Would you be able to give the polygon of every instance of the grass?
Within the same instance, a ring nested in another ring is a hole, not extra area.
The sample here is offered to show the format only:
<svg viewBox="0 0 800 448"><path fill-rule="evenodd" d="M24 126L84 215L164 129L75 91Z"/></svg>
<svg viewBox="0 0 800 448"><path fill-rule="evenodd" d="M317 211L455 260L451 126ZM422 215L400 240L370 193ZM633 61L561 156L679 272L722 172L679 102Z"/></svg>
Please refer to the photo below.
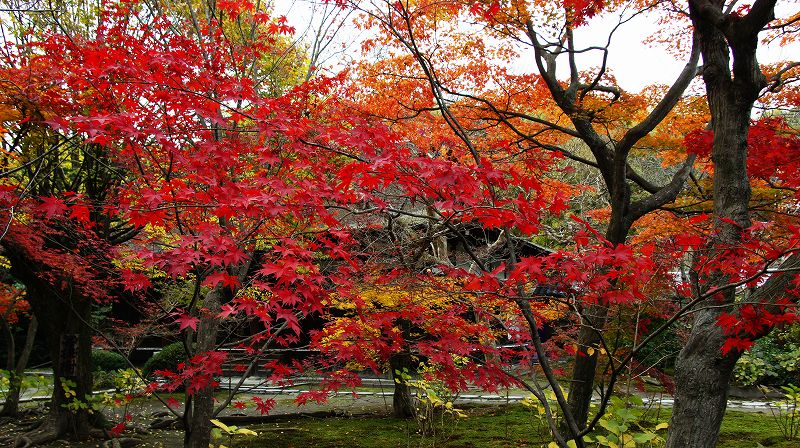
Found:
<svg viewBox="0 0 800 448"><path fill-rule="evenodd" d="M800 446L800 440L789 441L784 438L774 417L769 413L728 412L725 416L720 433L718 447L731 448L754 448L760 444L765 447L784 448L795 448Z"/></svg>
<svg viewBox="0 0 800 448"><path fill-rule="evenodd" d="M519 406L502 407L478 407L467 409L468 417L463 419L448 418L438 425L436 434L424 436L419 434L416 422L383 417L355 418L297 419L285 423L249 427L260 434L255 437L240 440L232 446L241 447L256 447L267 446L279 448L302 447L327 448L349 447L356 448L427 447L537 447L548 441L537 429L529 412Z"/></svg>
<svg viewBox="0 0 800 448"><path fill-rule="evenodd" d="M468 418L446 420L435 435L423 436L418 433L416 422L378 416L363 418L332 418L322 419L298 418L287 422L247 427L257 432L258 436L219 441L227 446L244 448L268 446L276 448L336 448L340 447L359 448L381 448L440 447L444 448L503 447L543 447L552 440L537 419L526 409L518 405L511 406L477 407L466 409ZM769 414L738 412L728 412L723 422L718 448L755 448L760 444L766 447L783 448L798 447L800 442L785 440L774 418ZM670 410L662 410L662 420L668 420Z"/></svg>

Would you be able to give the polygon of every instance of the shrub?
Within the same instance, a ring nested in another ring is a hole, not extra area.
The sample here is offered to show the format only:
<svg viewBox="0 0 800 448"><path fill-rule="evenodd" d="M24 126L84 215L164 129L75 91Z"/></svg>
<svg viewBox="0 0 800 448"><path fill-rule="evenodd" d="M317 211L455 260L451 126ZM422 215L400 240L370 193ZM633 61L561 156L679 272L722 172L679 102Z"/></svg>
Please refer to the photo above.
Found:
<svg viewBox="0 0 800 448"><path fill-rule="evenodd" d="M800 434L800 386L790 385L781 387L785 395L785 399L769 405L772 414L782 433L787 440L796 440Z"/></svg>
<svg viewBox="0 0 800 448"><path fill-rule="evenodd" d="M113 389L115 386L115 379L117 375L117 372L105 371L99 370L93 371L93 390L97 391L100 390Z"/></svg>
<svg viewBox="0 0 800 448"><path fill-rule="evenodd" d="M750 386L759 384L780 386L800 382L800 325L794 325L789 327L775 330L767 336L756 341L752 348L741 356L734 370L734 378L737 385Z"/></svg>
<svg viewBox="0 0 800 448"><path fill-rule="evenodd" d="M119 353L103 350L93 350L91 355L92 369L94 371L111 372L127 368L129 367L126 358Z"/></svg>
<svg viewBox="0 0 800 448"><path fill-rule="evenodd" d="M176 371L178 364L183 363L186 359L186 355L183 344L182 342L176 342L163 347L162 350L156 353L149 359L145 363L142 370L143 376L151 376L156 370L163 370Z"/></svg>

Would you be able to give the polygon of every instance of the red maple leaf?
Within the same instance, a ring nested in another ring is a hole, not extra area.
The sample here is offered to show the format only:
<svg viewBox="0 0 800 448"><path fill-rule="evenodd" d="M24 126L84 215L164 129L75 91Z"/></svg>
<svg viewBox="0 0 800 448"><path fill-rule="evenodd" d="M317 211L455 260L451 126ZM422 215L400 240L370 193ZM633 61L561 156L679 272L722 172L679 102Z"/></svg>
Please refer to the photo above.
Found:
<svg viewBox="0 0 800 448"><path fill-rule="evenodd" d="M238 287L240 283L237 276L231 275L225 272L216 272L207 276L203 284L205 286L210 286L214 287L221 283L223 287L228 287L233 289Z"/></svg>
<svg viewBox="0 0 800 448"><path fill-rule="evenodd" d="M109 430L110 433L116 436L118 436L122 434L126 428L125 422L121 422L116 425Z"/></svg>
<svg viewBox="0 0 800 448"><path fill-rule="evenodd" d="M126 269L121 272L122 279L124 290L133 292L146 289L152 286L150 279L146 275Z"/></svg>
<svg viewBox="0 0 800 448"><path fill-rule="evenodd" d="M218 315L219 318L227 318L231 316L231 315L235 315L239 313L235 306L228 304L224 304L226 305L222 305L221 310L222 310Z"/></svg>
<svg viewBox="0 0 800 448"><path fill-rule="evenodd" d="M196 331L199 320L197 317L190 316L187 314L182 314L178 315L176 312L177 317L176 322L178 322L180 325L179 331L183 331L186 327Z"/></svg>
<svg viewBox="0 0 800 448"><path fill-rule="evenodd" d="M252 400L256 405L257 410L263 415L269 413L276 403L274 399L263 399L259 397L252 397Z"/></svg>
<svg viewBox="0 0 800 448"><path fill-rule="evenodd" d="M548 209L551 214L556 215L561 215L564 210L568 210L570 208L568 204L564 201L564 197L562 193L558 192L553 200L553 202Z"/></svg>
<svg viewBox="0 0 800 448"><path fill-rule="evenodd" d="M42 201L36 209L45 213L46 217L61 216L68 208L66 204L60 199L55 197L49 196L51 197L41 197L40 200Z"/></svg>

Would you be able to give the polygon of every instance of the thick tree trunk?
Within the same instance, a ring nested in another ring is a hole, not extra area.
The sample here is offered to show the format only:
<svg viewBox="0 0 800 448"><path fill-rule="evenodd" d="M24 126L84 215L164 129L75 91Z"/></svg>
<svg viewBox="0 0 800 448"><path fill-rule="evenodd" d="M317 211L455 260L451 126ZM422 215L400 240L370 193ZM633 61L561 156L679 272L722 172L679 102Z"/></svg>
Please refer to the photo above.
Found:
<svg viewBox="0 0 800 448"><path fill-rule="evenodd" d="M209 386L194 393L191 399L187 398L187 407L185 415L185 423L184 446L188 448L208 448L211 441L211 432L212 426L210 422L214 415L214 387ZM201 316L197 329L197 340L193 354L200 354L212 351L216 348L216 342L219 326L219 320L217 316L221 307L223 296L222 288L218 286L207 293L202 304L208 311Z"/></svg>
<svg viewBox="0 0 800 448"><path fill-rule="evenodd" d="M720 1L689 0L690 16L700 41L704 69L703 74L711 116L711 127L714 133L712 160L714 164L714 235L704 256L714 259L723 252L741 244L743 230L750 226L749 203L751 192L747 170L747 143L752 107L766 81L756 59L759 31L772 19L775 0L757 0L744 17L723 14L724 3ZM733 367L740 354L735 351L723 356L722 349L726 336L716 324L721 311L733 312L736 299L734 288L726 288L709 298L706 308L697 313L688 343L680 353L676 366L676 388L675 403L667 444L669 448L699 448L715 446L726 406L729 381ZM705 293L728 283L730 276L723 271L706 273L696 288L695 294Z"/></svg>
<svg viewBox="0 0 800 448"><path fill-rule="evenodd" d="M714 447L726 406L729 381L735 363L740 355L733 352L724 357L721 350L726 338L717 325L717 318L723 310L730 312L731 308L722 308L718 305L733 304L736 299L734 290L729 288L713 296L709 305L714 305L698 312L689 341L679 355L675 370L676 393L675 403L668 441L668 448L693 448ZM740 245L742 230L750 226L749 209L750 188L746 170L746 143L749 113L737 112L736 104L732 101L727 108L718 107L714 125L715 135L713 157L715 169L714 180L716 231L707 254L712 257L720 256L721 251ZM703 289L694 293L705 293L709 288L724 286L730 278L725 272L713 272L705 278Z"/></svg>
<svg viewBox="0 0 800 448"><path fill-rule="evenodd" d="M740 355L734 351L724 357L721 350L725 337L716 322L719 312L715 307L701 312L697 315L690 338L677 359L675 381L677 385L668 441L667 448L712 448L716 446L720 426L725 412L728 394L729 381L735 364Z"/></svg>
<svg viewBox="0 0 800 448"><path fill-rule="evenodd" d="M92 330L90 326L93 299L81 296L77 289L58 288L42 278L43 266L30 260L25 252L10 242L5 248L4 254L11 262L11 275L25 285L26 297L37 320L39 329L48 347L52 364L54 385L48 418L35 433L25 437L32 443L43 443L58 438L86 438L99 414L89 414L92 385L91 354L91 342Z"/></svg>
<svg viewBox="0 0 800 448"><path fill-rule="evenodd" d="M50 409L50 419L55 433L60 437L86 438L89 434L91 423L88 405L91 397L92 383L91 358L91 331L87 324L91 319L91 301L87 299L78 300L74 297L68 304L59 298L49 298L45 299L42 292L32 290L28 286L28 298L44 332L53 364L54 389ZM36 299L31 298L35 295L40 297Z"/></svg>
<svg viewBox="0 0 800 448"><path fill-rule="evenodd" d="M38 326L38 321L35 315L31 317L26 334L25 344L18 360L16 360L13 337L7 324L4 325L9 329L9 361L8 369L10 373L10 382L9 389L6 395L6 400L0 413L0 416L15 416L18 414L22 380L31 353L33 348Z"/></svg>
<svg viewBox="0 0 800 448"><path fill-rule="evenodd" d="M414 367L410 353L402 352L391 356L389 360L392 376L394 380L393 407L393 416L396 418L413 418L416 414L416 407L411 393L411 389L408 385L407 378L401 373L406 372L410 375L414 374Z"/></svg>

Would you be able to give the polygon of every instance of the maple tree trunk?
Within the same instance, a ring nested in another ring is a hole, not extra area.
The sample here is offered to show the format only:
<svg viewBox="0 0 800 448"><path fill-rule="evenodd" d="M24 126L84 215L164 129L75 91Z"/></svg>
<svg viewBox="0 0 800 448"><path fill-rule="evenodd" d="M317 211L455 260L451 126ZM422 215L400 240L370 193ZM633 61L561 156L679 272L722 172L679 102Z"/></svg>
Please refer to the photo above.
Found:
<svg viewBox="0 0 800 448"><path fill-rule="evenodd" d="M18 360L16 358L15 347L12 333L9 324L4 321L4 327L6 327L9 340L8 364L7 369L10 373L10 382L9 387L3 407L0 411L0 416L16 416L18 413L22 380L27 363L33 348L38 326L38 320L34 314L29 322L26 334L25 344Z"/></svg>
<svg viewBox="0 0 800 448"><path fill-rule="evenodd" d="M397 372L408 372L408 376L412 373L415 366L413 364L411 354L407 352L391 355L389 360L392 376L394 380L394 389L392 405L393 405L393 416L396 418L413 418L416 414L416 410L410 388L407 382L407 378Z"/></svg>
<svg viewBox="0 0 800 448"><path fill-rule="evenodd" d="M58 437L72 437L83 438L89 435L89 431L92 426L88 405L92 388L91 353L91 330L88 324L91 319L91 299L73 297L69 302L60 297L54 297L46 294L47 289L40 289L27 282L28 299L43 331L53 365L53 377L54 385L50 408L50 431Z"/></svg>
<svg viewBox="0 0 800 448"><path fill-rule="evenodd" d="M739 356L734 351L723 357L721 349L726 338L717 324L718 308L711 308L700 312L696 317L690 338L677 359L675 381L676 385L675 402L670 423L670 430L667 448L712 448L716 446L719 430L725 411L727 402L729 382L734 366Z"/></svg>
<svg viewBox="0 0 800 448"><path fill-rule="evenodd" d="M730 289L715 295L711 307L698 311L687 343L678 356L675 368L675 400L667 444L668 448L699 448L715 446L727 402L729 382L735 363L740 355L735 350L723 357L722 348L726 338L719 327L717 319L721 312L731 310L718 305L733 304L736 298L734 290ZM724 109L717 116L715 125L714 158L715 166L714 179L716 234L709 248L711 257L716 256L714 248L736 246L741 240L741 231L750 225L748 208L750 195L750 188L746 170L746 142L749 114L737 116L729 115L730 109ZM727 276L723 273L714 273L706 279L705 288L727 284Z"/></svg>
<svg viewBox="0 0 800 448"><path fill-rule="evenodd" d="M414 362L412 354L406 346L400 351L389 356L389 364L391 371L391 375L394 381L393 404L393 416L396 418L412 418L416 416L416 407L408 382L410 376L416 374L416 366ZM406 319L398 319L396 324L403 334L403 339L407 341L411 341L411 322Z"/></svg>
<svg viewBox="0 0 800 448"><path fill-rule="evenodd" d="M194 393L189 401L187 398L187 407L185 417L185 425L184 446L188 448L208 448L211 441L211 432L212 426L210 421L214 414L214 386L209 386ZM221 305L223 293L221 287L217 286L207 293L203 302L203 307L209 311L201 315L197 330L197 339L193 354L205 353L215 349L219 325L218 315Z"/></svg>
<svg viewBox="0 0 800 448"><path fill-rule="evenodd" d="M596 346L601 339L597 329L602 327L608 311L607 307L599 305L594 305L587 308L584 312L584 318L590 320L594 325L585 324L580 326L578 338L578 350L575 357L568 397L569 410L573 415L579 428L585 427L587 422L589 409L591 402L599 352L596 350L591 356L585 353L586 348ZM563 434L572 434L564 422L562 429Z"/></svg>
<svg viewBox="0 0 800 448"><path fill-rule="evenodd" d="M750 226L749 205L751 190L747 170L748 136L752 106L766 83L756 58L759 30L773 18L774 0L758 0L744 18L721 22L723 3L704 0L690 0L690 16L700 41L704 67L703 75L711 114L714 137L712 145L712 160L714 164L714 232L705 256L714 257L722 250L742 244L742 231ZM728 386L732 370L740 354L734 350L723 356L722 349L726 337L718 326L717 318L723 310L730 312L730 308L718 305L733 305L736 299L735 288L727 288L713 295L706 307L698 312L687 344L679 355L675 369L676 395L667 443L668 448L699 448L715 446L727 401ZM723 271L706 274L698 285L705 289L694 291L699 294L728 283L728 277Z"/></svg>
<svg viewBox="0 0 800 448"><path fill-rule="evenodd" d="M600 332L604 327L608 312L608 307L601 304L594 304L586 307L583 312L583 322L580 327L577 342L578 347L575 357L567 401L571 412L579 428L585 428L588 420L590 406L594 390L594 383L597 367L599 353L596 349L601 340ZM621 214L612 217L606 237L613 245L624 243L630 226L625 224L625 218ZM563 434L574 436L564 421L561 430ZM594 351L590 355L585 351L591 347ZM629 189L624 192L630 194Z"/></svg>

